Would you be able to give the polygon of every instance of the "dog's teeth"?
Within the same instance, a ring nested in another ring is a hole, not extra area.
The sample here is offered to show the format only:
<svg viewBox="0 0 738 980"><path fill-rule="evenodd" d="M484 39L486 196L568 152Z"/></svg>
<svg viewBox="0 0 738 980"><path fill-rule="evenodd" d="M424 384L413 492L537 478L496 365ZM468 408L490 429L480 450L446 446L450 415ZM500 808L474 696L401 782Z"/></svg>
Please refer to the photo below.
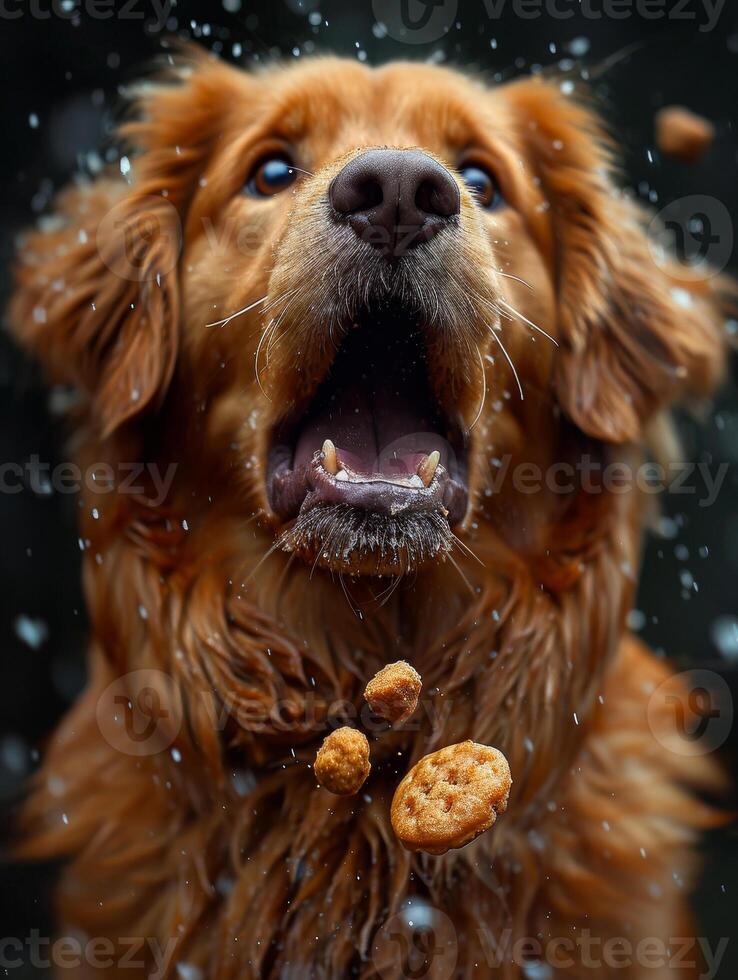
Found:
<svg viewBox="0 0 738 980"><path fill-rule="evenodd" d="M336 449L334 444L330 439L326 439L322 447L323 459L323 468L332 475L336 475L338 471L338 463Z"/></svg>
<svg viewBox="0 0 738 980"><path fill-rule="evenodd" d="M349 477L345 469L340 469L335 475L336 480L343 481L348 481Z"/></svg>
<svg viewBox="0 0 738 980"><path fill-rule="evenodd" d="M419 465L417 470L417 474L420 478L425 486L429 486L435 474L440 458L440 452L436 450L423 459Z"/></svg>

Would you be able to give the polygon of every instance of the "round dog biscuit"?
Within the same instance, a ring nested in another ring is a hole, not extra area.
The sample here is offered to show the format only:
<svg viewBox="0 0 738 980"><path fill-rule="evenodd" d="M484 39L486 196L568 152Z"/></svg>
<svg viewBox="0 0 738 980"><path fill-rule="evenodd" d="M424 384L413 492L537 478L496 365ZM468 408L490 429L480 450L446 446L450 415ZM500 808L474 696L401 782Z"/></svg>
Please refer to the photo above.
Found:
<svg viewBox="0 0 738 980"><path fill-rule="evenodd" d="M326 738L318 751L314 765L314 773L320 785L335 795L351 795L357 793L367 778L371 769L368 740L362 732L350 727L342 727L330 733Z"/></svg>
<svg viewBox="0 0 738 980"><path fill-rule="evenodd" d="M467 740L441 749L424 757L406 775L397 788L391 805L391 821L394 832L406 849L438 855L467 844L493 825L498 814L505 811L512 781L507 760L497 749Z"/></svg>
<svg viewBox="0 0 738 980"><path fill-rule="evenodd" d="M399 661L387 665L377 672L365 688L364 697L374 712L395 725L408 719L415 711L422 686L421 677L413 667L404 661Z"/></svg>
<svg viewBox="0 0 738 980"><path fill-rule="evenodd" d="M687 163L695 163L707 150L715 138L715 128L711 122L681 106L665 106L656 115L656 139L658 147L665 156L673 157Z"/></svg>

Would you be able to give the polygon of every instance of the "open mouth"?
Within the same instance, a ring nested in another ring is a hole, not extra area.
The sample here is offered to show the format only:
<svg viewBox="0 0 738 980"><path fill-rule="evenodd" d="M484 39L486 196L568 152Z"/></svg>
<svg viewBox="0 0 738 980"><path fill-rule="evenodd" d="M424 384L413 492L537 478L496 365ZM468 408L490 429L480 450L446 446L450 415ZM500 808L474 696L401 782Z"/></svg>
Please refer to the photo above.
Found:
<svg viewBox="0 0 738 980"><path fill-rule="evenodd" d="M305 409L275 430L269 461L268 488L271 506L283 522L294 521L281 537L283 546L328 566L381 574L403 571L450 548L451 528L463 519L468 501L464 441L461 427L448 418L432 392L423 330L413 317L396 307L360 315L346 332L328 374Z"/></svg>

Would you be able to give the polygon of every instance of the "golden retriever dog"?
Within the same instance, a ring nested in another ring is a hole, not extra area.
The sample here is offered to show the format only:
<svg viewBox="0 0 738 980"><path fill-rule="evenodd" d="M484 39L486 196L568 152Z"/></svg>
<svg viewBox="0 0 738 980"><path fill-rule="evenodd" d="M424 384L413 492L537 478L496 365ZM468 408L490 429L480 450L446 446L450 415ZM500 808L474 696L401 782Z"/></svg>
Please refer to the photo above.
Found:
<svg viewBox="0 0 738 980"><path fill-rule="evenodd" d="M85 485L80 504L85 593L91 624L88 687L52 738L24 807L19 853L64 859L56 894L59 934L92 937L115 955L80 967L80 976L150 974L189 978L506 977L662 977L678 969L653 958L658 945L691 933L687 905L696 836L714 818L698 796L717 779L710 762L667 746L671 706L651 697L670 670L627 634L647 499L634 482L606 480L606 466L633 473L670 404L713 391L725 361L719 279L696 278L649 248L647 214L615 186L610 140L586 100L539 76L492 87L447 67L397 63L378 68L329 57L249 73L190 51L165 76L141 86L120 134L127 154L120 169L63 191L52 216L21 245L9 320L20 340L41 358L50 378L80 391L70 419L75 460L107 483L103 494ZM398 781L423 754L468 738L504 751L514 779L507 814L474 843L439 857L407 853L392 834L388 810ZM336 797L317 785L311 764L325 734L342 722L370 731L372 773L356 797ZM389 731L364 714L363 686L381 666L404 658L424 678L421 704L411 720ZM163 501L144 480L134 492L120 474L135 462L177 471ZM601 961L595 971L576 945L585 933L598 939ZM648 965L620 948L651 942Z"/></svg>

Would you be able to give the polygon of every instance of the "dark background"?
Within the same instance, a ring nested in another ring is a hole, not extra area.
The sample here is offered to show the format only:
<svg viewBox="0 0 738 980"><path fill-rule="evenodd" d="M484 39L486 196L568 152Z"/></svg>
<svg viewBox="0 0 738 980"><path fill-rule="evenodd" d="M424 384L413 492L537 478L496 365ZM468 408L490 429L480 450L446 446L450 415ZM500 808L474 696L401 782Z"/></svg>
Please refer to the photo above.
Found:
<svg viewBox="0 0 738 980"><path fill-rule="evenodd" d="M738 208L736 117L738 102L738 4L727 0L715 27L707 32L703 0L690 0L679 19L647 20L634 4L622 20L606 15L601 0L591 0L590 8L603 16L558 19L549 11L525 20L509 0L503 16L491 18L483 0L461 0L447 35L431 44L404 44L381 36L369 1L350 5L333 0L283 0L177 3L164 30L156 30L152 0L114 1L115 15L101 20L80 0L73 15L66 0L36 0L35 14L27 2L7 0L0 4L0 80L3 104L0 143L0 307L5 306L15 235L47 210L51 195L76 172L96 168L124 88L157 55L168 32L194 36L229 59L244 62L330 51L376 63L392 58L437 59L508 78L577 54L624 149L623 182L660 208L685 195L704 193L724 203L734 221ZM85 615L79 592L79 554L73 496L28 491L0 497L0 802L6 827L25 775L34 768L43 741L84 682ZM738 507L738 400L734 371L712 414L700 421L679 417L688 457L731 467L715 505L700 508L698 495L663 496L662 536L648 536L641 588L632 623L653 647L670 655L680 667L706 666L725 677L735 695L738 685ZM58 396L43 389L36 371L2 332L0 336L0 462L26 462L33 454L52 463L65 459L63 433L54 413ZM694 903L703 936L732 938L719 977L738 977L738 940L735 913L738 890L738 843L733 829L713 833L705 846L708 862ZM0 936L28 937L31 928L49 929L48 892L54 869L7 867L0 882ZM683 103L716 123L716 143L702 161L692 166L661 159L653 144L653 116L658 106ZM731 768L738 739L733 731L722 751ZM16 977L36 975L28 967L10 971Z"/></svg>

